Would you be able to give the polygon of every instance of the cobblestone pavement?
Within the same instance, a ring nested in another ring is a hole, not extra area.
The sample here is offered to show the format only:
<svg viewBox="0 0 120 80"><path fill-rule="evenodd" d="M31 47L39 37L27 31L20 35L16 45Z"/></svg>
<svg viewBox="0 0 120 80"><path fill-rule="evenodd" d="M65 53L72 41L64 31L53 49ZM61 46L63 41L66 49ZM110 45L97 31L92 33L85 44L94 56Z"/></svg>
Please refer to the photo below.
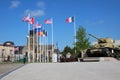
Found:
<svg viewBox="0 0 120 80"><path fill-rule="evenodd" d="M0 78L7 73L19 67L23 66L23 64L17 63L0 63Z"/></svg>
<svg viewBox="0 0 120 80"><path fill-rule="evenodd" d="M120 62L118 61L116 62L79 62L63 63L34 63L28 64L12 72L8 75L2 78L1 80L120 80Z"/></svg>

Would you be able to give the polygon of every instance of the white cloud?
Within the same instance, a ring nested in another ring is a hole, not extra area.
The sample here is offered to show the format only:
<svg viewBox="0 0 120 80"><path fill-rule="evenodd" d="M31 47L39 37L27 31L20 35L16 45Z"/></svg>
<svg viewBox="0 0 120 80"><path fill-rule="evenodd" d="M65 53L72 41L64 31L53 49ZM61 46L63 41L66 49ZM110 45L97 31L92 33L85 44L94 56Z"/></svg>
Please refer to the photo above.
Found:
<svg viewBox="0 0 120 80"><path fill-rule="evenodd" d="M16 8L20 5L20 1L11 1L11 4L9 8Z"/></svg>
<svg viewBox="0 0 120 80"><path fill-rule="evenodd" d="M44 2L41 1L37 3L37 6L44 9L45 7L46 6Z"/></svg>
<svg viewBox="0 0 120 80"><path fill-rule="evenodd" d="M93 22L92 25L99 25L104 23L104 21L102 20L98 20L100 21Z"/></svg>
<svg viewBox="0 0 120 80"><path fill-rule="evenodd" d="M99 21L95 21L93 22L87 21L90 26L94 26L104 24L105 21L103 20L97 20Z"/></svg>
<svg viewBox="0 0 120 80"><path fill-rule="evenodd" d="M25 12L25 16L26 15L29 13L31 14L29 15L36 17L40 16L44 16L45 14L44 10L30 10L28 8Z"/></svg>

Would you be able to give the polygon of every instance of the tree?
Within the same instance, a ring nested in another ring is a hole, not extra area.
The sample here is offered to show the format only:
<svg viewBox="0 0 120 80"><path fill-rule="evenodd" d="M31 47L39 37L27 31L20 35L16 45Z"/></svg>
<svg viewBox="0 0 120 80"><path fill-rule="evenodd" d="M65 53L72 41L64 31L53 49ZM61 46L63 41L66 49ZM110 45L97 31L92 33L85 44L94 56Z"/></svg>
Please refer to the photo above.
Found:
<svg viewBox="0 0 120 80"><path fill-rule="evenodd" d="M72 49L68 46L66 46L63 51L62 53L64 57L65 57L67 53L72 53Z"/></svg>
<svg viewBox="0 0 120 80"><path fill-rule="evenodd" d="M77 56L81 53L82 54L81 57L83 57L85 53L86 49L88 49L90 45L89 40L90 39L86 37L86 31L84 27L80 26L76 34L76 45L75 43L76 47L76 52L77 50L76 56Z"/></svg>

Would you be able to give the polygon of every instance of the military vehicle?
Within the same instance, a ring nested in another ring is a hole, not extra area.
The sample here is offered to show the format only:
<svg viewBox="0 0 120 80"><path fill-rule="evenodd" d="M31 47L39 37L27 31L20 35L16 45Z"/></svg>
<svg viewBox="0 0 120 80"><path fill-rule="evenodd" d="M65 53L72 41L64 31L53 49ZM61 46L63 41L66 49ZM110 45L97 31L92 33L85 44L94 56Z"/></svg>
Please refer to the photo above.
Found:
<svg viewBox="0 0 120 80"><path fill-rule="evenodd" d="M118 59L120 58L120 47L114 45L114 41L115 42L112 38L98 38L91 34L88 34L99 41L98 42L98 43L91 46L91 48L86 51L87 56L90 57L114 57Z"/></svg>

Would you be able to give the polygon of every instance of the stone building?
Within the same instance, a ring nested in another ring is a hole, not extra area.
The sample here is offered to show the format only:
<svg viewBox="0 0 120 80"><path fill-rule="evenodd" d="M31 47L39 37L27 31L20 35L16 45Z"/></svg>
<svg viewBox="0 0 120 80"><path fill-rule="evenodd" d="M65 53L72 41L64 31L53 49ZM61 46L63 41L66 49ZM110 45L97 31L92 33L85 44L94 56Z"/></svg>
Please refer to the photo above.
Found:
<svg viewBox="0 0 120 80"><path fill-rule="evenodd" d="M5 42L4 44L0 44L0 62L4 62L8 61L13 62L14 60L14 43L10 41Z"/></svg>

